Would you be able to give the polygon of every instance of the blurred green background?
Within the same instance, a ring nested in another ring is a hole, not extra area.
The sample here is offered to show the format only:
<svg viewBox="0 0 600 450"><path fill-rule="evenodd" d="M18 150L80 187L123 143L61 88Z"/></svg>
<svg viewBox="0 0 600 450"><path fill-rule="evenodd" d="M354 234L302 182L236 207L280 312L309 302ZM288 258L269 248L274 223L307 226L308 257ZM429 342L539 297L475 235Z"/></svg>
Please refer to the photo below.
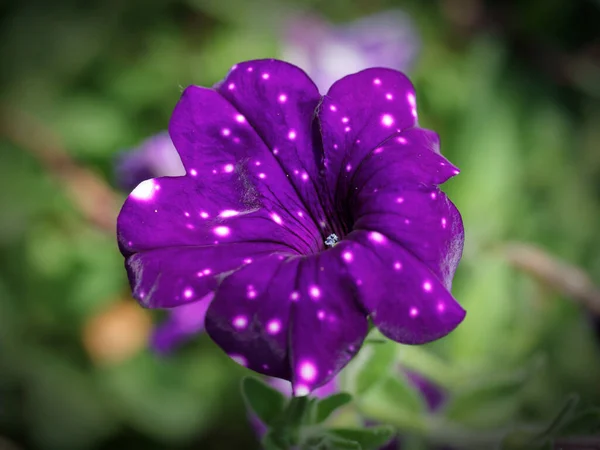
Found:
<svg viewBox="0 0 600 450"><path fill-rule="evenodd" d="M600 405L600 340L594 332L594 314L600 314L600 295L594 285L600 278L600 2L589 0L476 1L307 0L295 2L224 0L47 2L6 0L0 4L0 444L0 449L258 449L237 385L246 371L231 361L203 335L167 359L153 355L146 347L151 325L160 316L141 309L130 299L126 276L113 232L115 215L126 194L116 189L113 175L115 155L165 128L183 87L191 84L210 85L220 80L236 61L281 56L283 18L311 12L336 25L392 8L402 8L412 19L423 43L416 64L409 72L417 88L421 125L440 133L443 153L463 171L444 187L463 215L466 231L465 253L454 283L454 294L468 311L467 319L452 335L437 343L401 352L401 361L447 388L456 401L442 413L473 431L550 420L571 392L579 394L582 405ZM496 379L519 381L493 384ZM480 381L485 389L473 391Z"/></svg>

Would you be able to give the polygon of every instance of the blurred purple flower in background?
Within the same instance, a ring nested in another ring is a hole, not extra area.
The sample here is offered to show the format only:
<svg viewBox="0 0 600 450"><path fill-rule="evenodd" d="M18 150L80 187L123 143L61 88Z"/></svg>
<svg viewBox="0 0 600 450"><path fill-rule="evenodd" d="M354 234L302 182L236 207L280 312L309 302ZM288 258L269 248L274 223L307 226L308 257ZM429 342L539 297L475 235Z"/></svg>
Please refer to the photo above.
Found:
<svg viewBox="0 0 600 450"><path fill-rule="evenodd" d="M145 140L136 148L126 152L120 155L117 161L116 168L116 181L118 186L124 190L130 191L143 181L153 178L165 176L181 176L185 175L185 169L167 131L163 131Z"/></svg>
<svg viewBox="0 0 600 450"><path fill-rule="evenodd" d="M155 327L151 337L150 346L156 353L164 355L169 354L187 341L192 337L204 331L204 322L207 310L214 294L210 293L200 301L180 306L169 310L169 317L162 323Z"/></svg>
<svg viewBox="0 0 600 450"><path fill-rule="evenodd" d="M446 393L437 385L417 372L403 368L402 371L410 383L414 388L418 389L426 403L427 407L430 412L436 412L443 404L446 398Z"/></svg>
<svg viewBox="0 0 600 450"><path fill-rule="evenodd" d="M389 10L342 25L335 26L317 17L307 15L293 18L286 22L286 28L283 32L282 58L304 69L318 87L324 94L335 81L349 74L371 67L385 67L406 72L410 70L415 62L421 45L418 33L410 17L400 10Z"/></svg>

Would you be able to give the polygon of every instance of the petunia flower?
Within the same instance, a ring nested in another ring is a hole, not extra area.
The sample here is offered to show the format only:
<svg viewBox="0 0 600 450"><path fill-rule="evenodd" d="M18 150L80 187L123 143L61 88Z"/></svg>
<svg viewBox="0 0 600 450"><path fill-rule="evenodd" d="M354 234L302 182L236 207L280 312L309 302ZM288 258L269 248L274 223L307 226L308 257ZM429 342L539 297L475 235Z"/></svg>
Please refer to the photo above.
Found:
<svg viewBox="0 0 600 450"><path fill-rule="evenodd" d="M148 308L171 308L196 302L215 292L204 322L207 333L230 357L256 372L291 381L295 395L304 395L330 381L360 349L369 327L367 317L386 337L405 344L421 344L444 337L462 321L466 313L450 294L451 282L462 253L464 233L460 214L438 186L459 172L440 154L437 134L418 127L415 90L405 74L389 69L368 69L341 79L322 97L308 76L295 66L276 60L257 60L237 64L215 88L188 86L174 110L168 131L186 169L186 176L153 179L143 182L129 195L118 217L118 236L134 297Z"/></svg>
<svg viewBox="0 0 600 450"><path fill-rule="evenodd" d="M323 93L337 80L350 73L354 73L370 67L386 67L406 72L412 68L420 49L420 40L419 35L410 17L401 10L394 9L377 13L346 24L333 25L316 16L309 15L299 16L295 15L291 20L285 22L285 27L282 33L281 50L283 59L304 69Z"/></svg>
<svg viewBox="0 0 600 450"><path fill-rule="evenodd" d="M123 152L117 159L115 172L117 185L124 190L131 191L141 182L152 178L167 176L182 176L186 173L180 158L167 132L161 132L145 140L134 150Z"/></svg>

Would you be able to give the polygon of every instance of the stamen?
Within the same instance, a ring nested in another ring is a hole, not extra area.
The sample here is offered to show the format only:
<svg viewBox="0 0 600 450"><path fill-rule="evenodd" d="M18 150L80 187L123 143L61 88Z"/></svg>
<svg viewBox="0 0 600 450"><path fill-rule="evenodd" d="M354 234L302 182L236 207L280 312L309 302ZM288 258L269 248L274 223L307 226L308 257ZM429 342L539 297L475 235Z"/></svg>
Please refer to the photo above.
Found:
<svg viewBox="0 0 600 450"><path fill-rule="evenodd" d="M335 234L331 234L326 238L325 243L326 246L333 247L340 241L339 237Z"/></svg>

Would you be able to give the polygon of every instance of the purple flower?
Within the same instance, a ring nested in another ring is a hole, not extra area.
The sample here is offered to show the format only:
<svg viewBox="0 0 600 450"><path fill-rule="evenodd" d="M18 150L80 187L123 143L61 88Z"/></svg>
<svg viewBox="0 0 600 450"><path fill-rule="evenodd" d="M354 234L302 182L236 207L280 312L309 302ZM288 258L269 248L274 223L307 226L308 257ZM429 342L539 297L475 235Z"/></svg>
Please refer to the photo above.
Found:
<svg viewBox="0 0 600 450"><path fill-rule="evenodd" d="M402 369L409 382L421 393L428 407L429 411L434 412L438 410L443 404L446 398L446 393L442 388L417 372L406 369Z"/></svg>
<svg viewBox="0 0 600 450"><path fill-rule="evenodd" d="M414 63L420 49L420 41L417 31L409 17L401 10L389 10L340 26L334 26L314 16L295 17L287 23L283 35L282 54L284 59L303 68L318 86L321 92L326 92L336 80L346 75L371 67L385 67L407 72Z"/></svg>
<svg viewBox="0 0 600 450"><path fill-rule="evenodd" d="M187 341L192 337L204 331L204 323L207 310L213 297L213 293L208 293L206 298L187 304L170 309L169 317L162 323L155 327L151 337L150 346L156 353L164 355L168 354Z"/></svg>
<svg viewBox="0 0 600 450"><path fill-rule="evenodd" d="M445 336L463 320L465 312L448 292L462 252L464 233L460 214L438 186L459 172L440 153L437 134L417 127L415 89L403 73L388 69L368 69L337 81L323 98L302 69L274 59L239 63L215 88L187 87L174 111L169 130L187 173L183 177L151 179L140 184L127 199L118 218L118 239L134 295L147 308L171 308L199 301L214 291L204 324L212 339L236 361L259 373L292 381L295 395L304 395L332 379L358 351L368 330L368 316L385 336L405 344L422 344Z"/></svg>
<svg viewBox="0 0 600 450"><path fill-rule="evenodd" d="M124 190L130 191L143 181L153 178L167 176L182 176L186 173L180 158L167 132L162 132L143 141L138 148L120 155L116 167L116 176L117 184Z"/></svg>

